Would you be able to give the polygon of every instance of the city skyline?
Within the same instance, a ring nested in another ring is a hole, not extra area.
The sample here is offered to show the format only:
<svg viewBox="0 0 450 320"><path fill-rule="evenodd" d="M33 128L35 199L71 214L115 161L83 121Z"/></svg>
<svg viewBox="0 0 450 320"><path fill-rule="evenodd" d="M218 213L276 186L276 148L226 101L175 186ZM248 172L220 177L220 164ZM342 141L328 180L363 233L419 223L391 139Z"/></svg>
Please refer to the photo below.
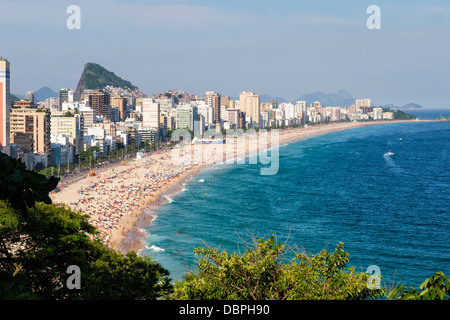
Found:
<svg viewBox="0 0 450 320"><path fill-rule="evenodd" d="M103 0L94 3L78 1L81 12L81 30L69 30L66 26L68 2L46 1L38 4L30 1L1 1L0 24L12 30L3 37L2 55L11 62L11 71L15 76L11 81L11 93L20 94L46 86L54 89L76 87L84 64L88 62L97 62L136 85L147 95L176 88L189 92L202 94L207 91L214 91L226 96L236 96L244 90L292 100L303 94L320 91L328 93L344 89L358 97L371 96L377 105L417 103L427 108L447 108L450 95L446 87L450 79L450 58L447 54L450 45L442 40L450 38L450 7L444 0L425 3L400 1L395 4L387 2L348 1L344 4L325 1L310 3L291 1L274 2L266 1L223 2L215 1L113 1ZM366 26L367 6L377 4L381 10L381 30L369 30Z"/></svg>

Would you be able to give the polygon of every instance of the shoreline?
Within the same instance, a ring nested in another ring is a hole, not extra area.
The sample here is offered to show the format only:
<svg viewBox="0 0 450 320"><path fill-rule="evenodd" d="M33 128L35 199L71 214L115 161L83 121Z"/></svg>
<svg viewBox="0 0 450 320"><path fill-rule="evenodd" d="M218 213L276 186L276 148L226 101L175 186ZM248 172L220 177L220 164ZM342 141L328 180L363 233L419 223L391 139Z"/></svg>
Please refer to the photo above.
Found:
<svg viewBox="0 0 450 320"><path fill-rule="evenodd" d="M123 254L133 251L137 253L147 245L142 231L150 226L155 217L154 210L165 203L167 197L180 192L184 183L202 171L202 169L223 161L225 155L221 153L222 161L213 157L205 161L187 165L183 163L178 163L168 158L173 150L167 149L149 154L140 159L133 159L123 166L119 163L99 172L98 176L82 178L68 185L58 193L51 194L52 202L64 204L91 216L100 216L95 221L105 243L110 249L115 250ZM435 122L441 120L394 120L392 121L349 122L321 124L312 126L279 130L279 136L278 147L282 144L333 132L375 125L409 122ZM233 160L232 164L236 164L236 159L242 156L246 157L258 151L258 145L247 145L241 150L234 150L234 155L225 161ZM169 178L160 180L156 185L156 189L149 179L149 172L155 171L164 174L173 168L177 174ZM122 198L114 197L117 193L123 194L126 190L124 197L133 201L123 206ZM91 200L96 201L104 212L98 214L98 207L91 206ZM91 192L88 187L94 183L96 184L95 192ZM116 210L118 201L124 208L120 211ZM107 189L108 184L113 184L112 188ZM192 144L184 146L192 149ZM131 192L138 190L137 196ZM110 210L115 210L114 214L110 214ZM271 148L269 140L267 148ZM118 169L123 171L113 171ZM111 195L107 192L111 190ZM84 196L88 194L88 199ZM106 227L104 221L107 221Z"/></svg>
<svg viewBox="0 0 450 320"><path fill-rule="evenodd" d="M133 251L137 253L145 247L146 245L142 230L150 226L157 216L154 214L154 210L166 202L168 197L182 191L182 185L195 175L199 173L202 167L197 167L178 179L178 183L174 183L171 187L159 191L157 197L158 199L148 205L149 206L138 209L142 212L132 220L126 220L133 223L134 227L128 230L128 234L126 236L115 238L115 249L124 254ZM147 219L142 217L148 215Z"/></svg>

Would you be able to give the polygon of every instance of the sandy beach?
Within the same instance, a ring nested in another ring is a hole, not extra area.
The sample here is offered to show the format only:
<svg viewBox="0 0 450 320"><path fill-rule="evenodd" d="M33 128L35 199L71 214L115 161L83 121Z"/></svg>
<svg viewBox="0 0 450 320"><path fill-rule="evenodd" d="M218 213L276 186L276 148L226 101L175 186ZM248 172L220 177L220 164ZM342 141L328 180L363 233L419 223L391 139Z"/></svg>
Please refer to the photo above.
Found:
<svg viewBox="0 0 450 320"><path fill-rule="evenodd" d="M76 211L81 211L90 217L89 222L99 230L101 239L105 245L111 249L124 253L131 251L139 251L145 244L141 228L149 225L153 218L151 210L162 203L169 194L179 191L183 183L206 166L231 158L235 158L258 151L258 143L235 144L234 150L224 147L231 142L227 138L227 143L223 145L187 145L173 149L165 148L144 156L139 159L134 159L125 163L121 163L103 170L98 170L94 176L87 176L67 185L59 192L50 194L54 204L61 203ZM348 122L323 124L301 128L279 130L279 144L295 140L342 130L403 121L391 121L389 122Z"/></svg>

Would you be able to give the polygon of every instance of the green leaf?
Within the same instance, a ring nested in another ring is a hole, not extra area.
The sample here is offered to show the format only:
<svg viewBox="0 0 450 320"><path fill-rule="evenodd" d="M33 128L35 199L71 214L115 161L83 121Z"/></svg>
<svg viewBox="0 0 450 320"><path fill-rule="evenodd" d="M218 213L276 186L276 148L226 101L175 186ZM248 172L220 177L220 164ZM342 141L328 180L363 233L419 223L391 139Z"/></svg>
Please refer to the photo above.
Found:
<svg viewBox="0 0 450 320"><path fill-rule="evenodd" d="M430 293L432 301L433 300L435 300L436 296L436 291L434 290L433 289Z"/></svg>
<svg viewBox="0 0 450 320"><path fill-rule="evenodd" d="M419 287L420 290L422 290L426 288L430 280L430 278L427 278Z"/></svg>

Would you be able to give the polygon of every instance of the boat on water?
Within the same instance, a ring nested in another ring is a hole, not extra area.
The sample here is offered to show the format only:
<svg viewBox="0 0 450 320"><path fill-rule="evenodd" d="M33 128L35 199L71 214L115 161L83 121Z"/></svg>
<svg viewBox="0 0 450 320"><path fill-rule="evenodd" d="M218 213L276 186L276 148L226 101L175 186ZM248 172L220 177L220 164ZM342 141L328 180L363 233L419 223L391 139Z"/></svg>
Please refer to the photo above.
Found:
<svg viewBox="0 0 450 320"><path fill-rule="evenodd" d="M391 156L395 154L393 153L389 151L390 152L385 153L384 156Z"/></svg>

